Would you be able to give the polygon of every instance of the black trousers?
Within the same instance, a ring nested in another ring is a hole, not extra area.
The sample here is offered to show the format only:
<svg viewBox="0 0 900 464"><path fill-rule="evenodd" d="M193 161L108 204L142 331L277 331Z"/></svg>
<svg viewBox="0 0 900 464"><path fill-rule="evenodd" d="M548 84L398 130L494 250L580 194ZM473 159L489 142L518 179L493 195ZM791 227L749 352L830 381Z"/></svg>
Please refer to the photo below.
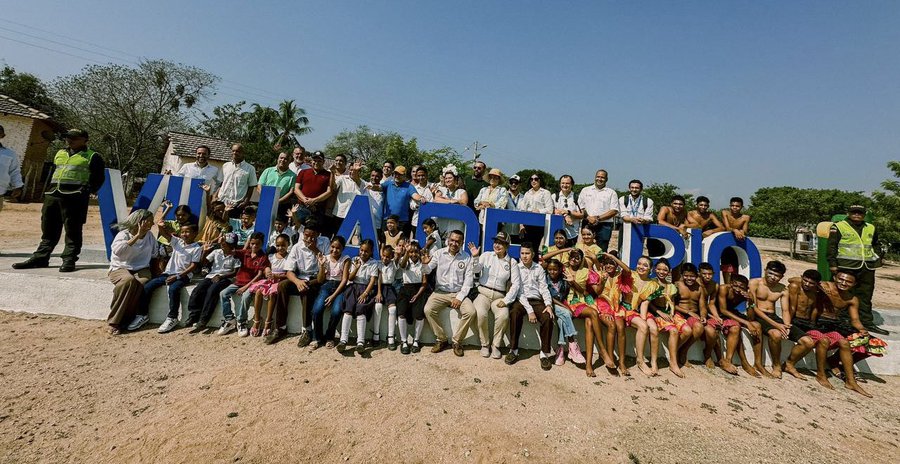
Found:
<svg viewBox="0 0 900 464"><path fill-rule="evenodd" d="M188 305L189 320L196 321L205 324L209 321L220 299L219 293L231 284L232 280L227 278L223 278L214 283L211 279L205 278L199 282L191 293Z"/></svg>
<svg viewBox="0 0 900 464"><path fill-rule="evenodd" d="M552 316L544 311L546 307L541 299L528 299L538 321L541 350L545 353L550 353L551 338L553 331L553 325ZM510 308L509 316L510 346L511 349L517 349L524 324L523 318L527 315L526 309L519 301L515 301Z"/></svg>
<svg viewBox="0 0 900 464"><path fill-rule="evenodd" d="M874 324L872 309L872 300L875 284L875 270L864 268L852 271L856 277L856 286L851 289L851 294L857 297L859 301L859 318L862 325L868 327Z"/></svg>
<svg viewBox="0 0 900 464"><path fill-rule="evenodd" d="M83 226L86 222L89 196L88 194L63 194L55 193L45 195L42 209L41 224L42 235L40 244L32 256L32 260L47 262L61 237L63 229L65 229L65 246L62 256L64 262L77 262L82 246L83 240Z"/></svg>

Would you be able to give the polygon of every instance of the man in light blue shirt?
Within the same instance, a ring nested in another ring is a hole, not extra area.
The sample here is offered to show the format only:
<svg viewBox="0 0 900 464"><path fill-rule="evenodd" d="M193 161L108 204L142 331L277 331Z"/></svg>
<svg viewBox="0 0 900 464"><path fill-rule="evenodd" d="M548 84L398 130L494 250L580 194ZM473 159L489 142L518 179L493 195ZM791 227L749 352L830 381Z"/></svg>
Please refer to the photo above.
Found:
<svg viewBox="0 0 900 464"><path fill-rule="evenodd" d="M0 142L0 210L2 210L4 201L4 196L8 195L14 199L20 197L22 193L24 185L21 174L21 163L17 154L12 150L4 146ZM5 137L4 128L0 125L0 141Z"/></svg>

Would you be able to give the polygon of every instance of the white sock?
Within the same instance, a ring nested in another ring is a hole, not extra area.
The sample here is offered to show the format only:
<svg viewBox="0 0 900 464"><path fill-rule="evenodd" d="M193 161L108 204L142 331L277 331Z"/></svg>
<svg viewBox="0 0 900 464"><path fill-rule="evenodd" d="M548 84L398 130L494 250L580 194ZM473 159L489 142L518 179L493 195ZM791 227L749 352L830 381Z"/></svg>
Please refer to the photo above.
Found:
<svg viewBox="0 0 900 464"><path fill-rule="evenodd" d="M398 322L401 342L403 343L407 343L408 337L408 324L406 318L400 318Z"/></svg>
<svg viewBox="0 0 900 464"><path fill-rule="evenodd" d="M512 352L510 353L512 353L516 355L518 355L518 349L514 349L510 351Z"/></svg>
<svg viewBox="0 0 900 464"><path fill-rule="evenodd" d="M414 339L417 342L420 338L424 324L424 319L422 320L416 320L415 324L415 328Z"/></svg>
<svg viewBox="0 0 900 464"><path fill-rule="evenodd" d="M546 358L550 357L550 355L542 351L540 353L540 358Z"/></svg>
<svg viewBox="0 0 900 464"><path fill-rule="evenodd" d="M345 313L342 318L341 329L340 341L343 343L347 343L349 339L349 335L351 326L352 316Z"/></svg>
<svg viewBox="0 0 900 464"><path fill-rule="evenodd" d="M376 341L380 339L379 335L380 333L382 312L384 307L382 303L376 303L372 320L372 324L373 338Z"/></svg>
<svg viewBox="0 0 900 464"><path fill-rule="evenodd" d="M366 317L363 315L361 315L356 317L357 335L357 344L364 344L365 340L366 326Z"/></svg>
<svg viewBox="0 0 900 464"><path fill-rule="evenodd" d="M397 321L397 309L395 305L390 305L388 308L389 315L388 320L388 330L387 335L389 339L393 338L395 334L395 328Z"/></svg>

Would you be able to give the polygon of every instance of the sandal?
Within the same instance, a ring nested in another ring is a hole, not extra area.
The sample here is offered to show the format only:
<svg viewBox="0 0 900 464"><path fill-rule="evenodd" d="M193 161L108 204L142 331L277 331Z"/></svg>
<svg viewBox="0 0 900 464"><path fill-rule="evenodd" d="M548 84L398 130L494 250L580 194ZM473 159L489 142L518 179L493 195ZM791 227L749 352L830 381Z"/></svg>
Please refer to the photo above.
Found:
<svg viewBox="0 0 900 464"><path fill-rule="evenodd" d="M262 335L263 337L267 337L271 332L271 321L267 321L264 325L264 330L262 331ZM252 329L250 333L253 333ZM258 331L258 326L256 330Z"/></svg>
<svg viewBox="0 0 900 464"><path fill-rule="evenodd" d="M121 330L117 327L113 326L110 326L108 330L108 334L114 336L119 335L121 334Z"/></svg>
<svg viewBox="0 0 900 464"><path fill-rule="evenodd" d="M254 319L253 324L250 330L250 334L252 337L256 337L260 336L260 322L258 319Z"/></svg>

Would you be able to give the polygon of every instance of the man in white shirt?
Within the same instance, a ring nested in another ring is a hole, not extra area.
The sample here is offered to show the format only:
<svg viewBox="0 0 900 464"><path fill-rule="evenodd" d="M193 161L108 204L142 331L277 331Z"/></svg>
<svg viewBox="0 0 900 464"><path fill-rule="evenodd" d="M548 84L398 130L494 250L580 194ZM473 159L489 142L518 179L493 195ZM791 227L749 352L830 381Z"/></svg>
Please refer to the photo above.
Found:
<svg viewBox="0 0 900 464"><path fill-rule="evenodd" d="M360 174L363 164L359 161L354 162L349 168L346 167L347 159L346 155L342 154L335 155L335 163L333 167L332 185L332 189L335 194L335 201L332 210L332 215L328 219L332 222L327 226L328 231L325 233L336 234L347 214L356 196L362 193L366 187L366 183L361 179Z"/></svg>
<svg viewBox="0 0 900 464"><path fill-rule="evenodd" d="M209 191L215 192L222 180L220 170L214 166L208 164L208 160L210 152L210 148L204 145L200 145L195 149L196 161L182 165L176 175L189 178L203 179L205 184L209 186Z"/></svg>
<svg viewBox="0 0 900 464"><path fill-rule="evenodd" d="M419 223L419 209L423 203L432 202L434 198L428 182L427 173L427 168L423 165L414 166L413 173L413 185L417 192L423 200L410 199L409 205L412 212L411 225L411 237L415 238Z"/></svg>
<svg viewBox="0 0 900 464"><path fill-rule="evenodd" d="M24 185L21 174L21 162L17 154L12 150L4 146L0 142L0 211L3 208L4 196L9 194L11 198L15 199L21 196ZM0 126L0 140L5 137L4 127Z"/></svg>
<svg viewBox="0 0 900 464"><path fill-rule="evenodd" d="M289 169L296 175L303 170L312 168L311 161L303 146L299 146L293 149L292 156L293 161L289 165Z"/></svg>
<svg viewBox="0 0 900 464"><path fill-rule="evenodd" d="M594 185L583 188L579 195L579 206L585 214L584 224L594 232L597 244L603 252L608 250L614 223L614 219L618 214L618 200L616 192L607 186L608 175L607 171L601 169L596 172Z"/></svg>
<svg viewBox="0 0 900 464"><path fill-rule="evenodd" d="M439 319L440 311L448 307L460 311L459 324L453 336L452 345L455 356L463 356L462 341L476 315L476 310L473 303L467 296L473 285L473 268L470 255L462 251L463 233L458 230L452 230L448 236L447 247L440 249L432 255L427 255L422 258L423 274L428 274L436 269L436 283L435 290L428 298L424 311L436 339L431 353L439 353L447 347L447 337Z"/></svg>
<svg viewBox="0 0 900 464"><path fill-rule="evenodd" d="M224 164L222 170L222 183L213 198L225 202L227 216L238 219L243 209L250 204L250 199L257 182L256 169L244 160L242 144L233 144L232 149L232 160Z"/></svg>
<svg viewBox="0 0 900 464"><path fill-rule="evenodd" d="M317 219L311 217L307 222L300 241L292 247L288 254L285 264L286 278L279 283L275 306L275 318L277 330L272 331L264 343L272 344L285 334L287 329L287 313L290 297L294 295L307 297L303 303L303 326L297 345L303 347L308 345L311 339L312 323L312 305L318 293L319 287L315 281L319 268L318 256L328 252L330 244L329 238L321 236L320 232L321 226Z"/></svg>
<svg viewBox="0 0 900 464"><path fill-rule="evenodd" d="M640 180L635 179L630 181L628 186L629 194L619 198L619 214L623 222L630 223L637 225L649 224L653 222L654 205L653 200L642 195L643 185Z"/></svg>
<svg viewBox="0 0 900 464"><path fill-rule="evenodd" d="M540 361L542 369L549 370L552 364L550 343L553 330L553 306L544 269L533 260L536 254L534 245L530 243L523 243L520 249L520 263L518 263L521 285L517 301L510 307L510 350L504 362L510 365L515 363L518 359L518 344L523 326L522 319L526 313L531 324L538 324L538 331L541 344Z"/></svg>

